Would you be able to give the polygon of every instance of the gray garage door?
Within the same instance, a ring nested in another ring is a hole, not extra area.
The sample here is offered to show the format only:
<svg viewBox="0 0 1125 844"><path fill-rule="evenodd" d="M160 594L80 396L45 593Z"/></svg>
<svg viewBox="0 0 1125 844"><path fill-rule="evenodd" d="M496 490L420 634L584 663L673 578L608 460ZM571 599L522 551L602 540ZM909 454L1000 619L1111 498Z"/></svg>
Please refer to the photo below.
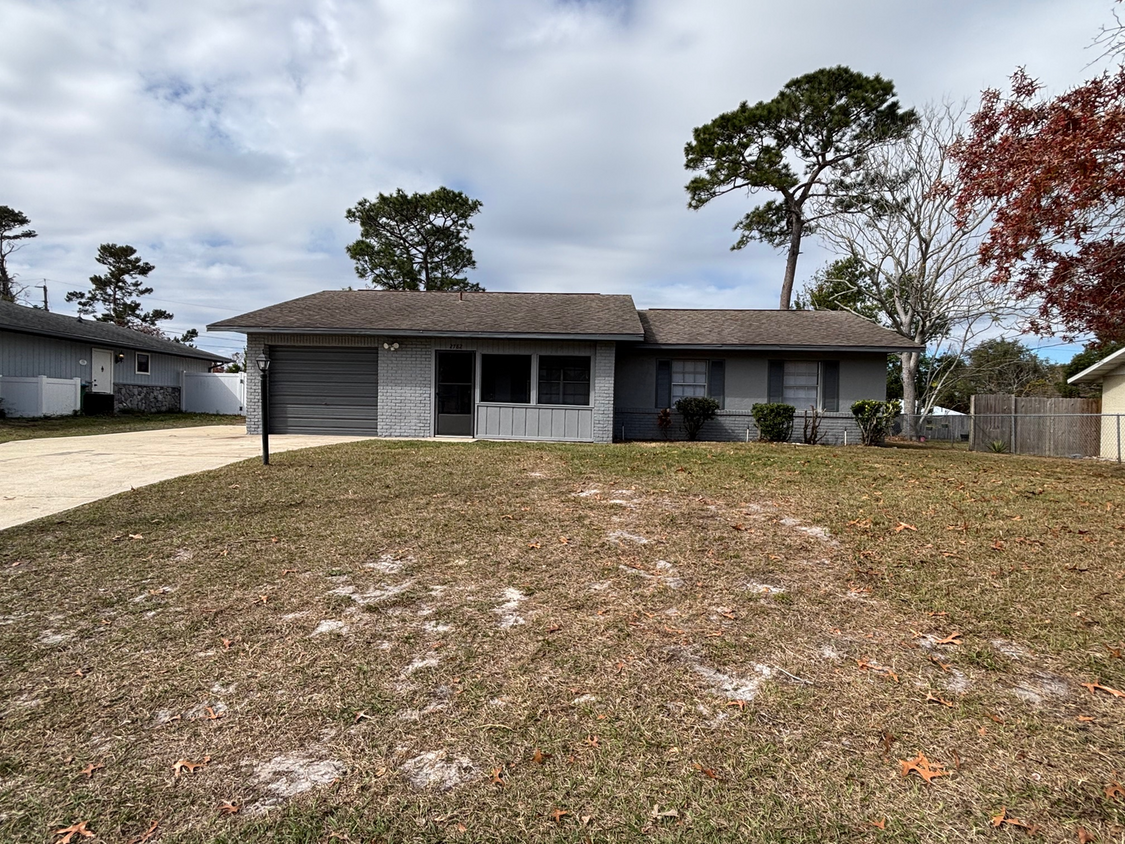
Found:
<svg viewBox="0 0 1125 844"><path fill-rule="evenodd" d="M377 435L377 382L378 372L377 349L361 349L289 347L270 346L271 365L269 373L270 395L270 433L364 435Z"/></svg>

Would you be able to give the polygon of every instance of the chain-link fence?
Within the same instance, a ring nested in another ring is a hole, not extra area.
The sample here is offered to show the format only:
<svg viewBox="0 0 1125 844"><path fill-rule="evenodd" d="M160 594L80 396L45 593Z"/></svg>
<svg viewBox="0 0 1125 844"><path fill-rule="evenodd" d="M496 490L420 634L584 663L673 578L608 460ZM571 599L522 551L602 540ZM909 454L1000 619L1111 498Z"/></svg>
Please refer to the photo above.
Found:
<svg viewBox="0 0 1125 844"><path fill-rule="evenodd" d="M914 429L917 435L931 441L967 444L971 450L1001 453L1078 458L1091 457L1122 462L1125 458L1125 415L1092 413L977 413L972 415L938 415L914 418ZM896 420L895 433L905 432L907 417L901 416Z"/></svg>

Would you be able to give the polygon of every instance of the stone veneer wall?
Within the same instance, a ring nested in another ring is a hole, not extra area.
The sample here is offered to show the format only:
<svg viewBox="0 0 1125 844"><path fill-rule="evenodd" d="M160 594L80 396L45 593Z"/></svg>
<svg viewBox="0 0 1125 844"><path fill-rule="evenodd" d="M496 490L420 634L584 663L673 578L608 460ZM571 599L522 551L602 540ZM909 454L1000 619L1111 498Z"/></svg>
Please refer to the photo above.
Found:
<svg viewBox="0 0 1125 844"><path fill-rule="evenodd" d="M181 408L181 392L180 387L121 384L114 384L114 412L159 413L179 412Z"/></svg>

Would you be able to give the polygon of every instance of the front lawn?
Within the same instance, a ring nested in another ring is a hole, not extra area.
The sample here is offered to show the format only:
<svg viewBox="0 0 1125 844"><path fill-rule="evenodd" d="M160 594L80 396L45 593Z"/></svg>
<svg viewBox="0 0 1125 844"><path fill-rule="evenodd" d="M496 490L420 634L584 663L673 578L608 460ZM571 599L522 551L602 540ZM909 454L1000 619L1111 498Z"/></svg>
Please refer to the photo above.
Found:
<svg viewBox="0 0 1125 844"><path fill-rule="evenodd" d="M240 416L192 413L169 413L165 414L124 414L113 416L75 416L32 418L0 418L0 443L17 440L51 437L80 436L138 431L211 425L245 425L245 418Z"/></svg>
<svg viewBox="0 0 1125 844"><path fill-rule="evenodd" d="M1079 828L1105 842L1125 835L1125 479L1115 465L940 450L693 444L590 446L370 441L278 455L268 468L251 461L141 489L0 534L0 840L53 843L82 822L101 841L274 842L465 841L871 841L1079 840Z"/></svg>

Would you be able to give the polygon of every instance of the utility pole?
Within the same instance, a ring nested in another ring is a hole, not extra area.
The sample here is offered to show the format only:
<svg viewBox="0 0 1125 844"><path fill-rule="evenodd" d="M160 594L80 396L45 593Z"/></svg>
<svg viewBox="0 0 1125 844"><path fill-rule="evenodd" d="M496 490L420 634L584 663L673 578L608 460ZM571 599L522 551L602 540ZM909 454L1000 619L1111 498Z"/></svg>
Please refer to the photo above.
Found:
<svg viewBox="0 0 1125 844"><path fill-rule="evenodd" d="M43 310L49 312L48 294L47 283L47 279L43 279L43 284L34 286L43 290Z"/></svg>

